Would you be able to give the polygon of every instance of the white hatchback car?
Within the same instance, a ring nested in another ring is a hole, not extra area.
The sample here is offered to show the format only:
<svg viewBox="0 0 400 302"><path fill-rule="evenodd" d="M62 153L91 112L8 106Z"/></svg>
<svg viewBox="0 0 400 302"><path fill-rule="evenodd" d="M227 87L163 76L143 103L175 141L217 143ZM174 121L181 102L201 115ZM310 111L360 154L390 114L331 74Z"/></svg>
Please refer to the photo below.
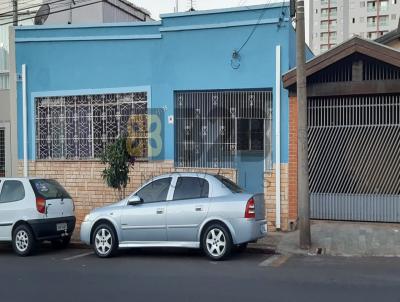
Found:
<svg viewBox="0 0 400 302"><path fill-rule="evenodd" d="M75 227L74 204L70 196L67 192L57 181L49 179L31 178L0 178L0 241L12 242L13 248L16 253L21 256L26 256L32 254L39 242L48 240L58 247L63 247L67 246Z"/></svg>

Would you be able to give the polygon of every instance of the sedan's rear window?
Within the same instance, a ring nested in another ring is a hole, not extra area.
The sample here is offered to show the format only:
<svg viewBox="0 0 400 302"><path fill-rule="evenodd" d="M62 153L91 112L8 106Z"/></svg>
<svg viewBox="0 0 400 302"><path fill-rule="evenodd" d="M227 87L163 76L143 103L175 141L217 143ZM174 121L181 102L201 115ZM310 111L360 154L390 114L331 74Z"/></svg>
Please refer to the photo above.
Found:
<svg viewBox="0 0 400 302"><path fill-rule="evenodd" d="M30 181L33 188L37 196L40 196L46 199L59 199L71 198L67 191L55 180L47 179L35 179Z"/></svg>
<svg viewBox="0 0 400 302"><path fill-rule="evenodd" d="M219 175L215 175L216 178L226 187L233 193L241 193L245 191L235 183L229 179L223 176Z"/></svg>

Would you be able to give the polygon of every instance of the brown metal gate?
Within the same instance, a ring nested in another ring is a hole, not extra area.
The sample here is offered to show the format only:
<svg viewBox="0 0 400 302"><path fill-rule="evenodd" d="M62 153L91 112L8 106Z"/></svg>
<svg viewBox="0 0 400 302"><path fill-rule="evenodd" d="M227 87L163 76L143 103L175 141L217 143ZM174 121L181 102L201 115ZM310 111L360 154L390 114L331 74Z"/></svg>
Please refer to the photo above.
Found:
<svg viewBox="0 0 400 302"><path fill-rule="evenodd" d="M310 98L308 104L309 146L309 177L310 183L311 217L318 219L394 222L400 222L400 94L394 95L321 97Z"/></svg>

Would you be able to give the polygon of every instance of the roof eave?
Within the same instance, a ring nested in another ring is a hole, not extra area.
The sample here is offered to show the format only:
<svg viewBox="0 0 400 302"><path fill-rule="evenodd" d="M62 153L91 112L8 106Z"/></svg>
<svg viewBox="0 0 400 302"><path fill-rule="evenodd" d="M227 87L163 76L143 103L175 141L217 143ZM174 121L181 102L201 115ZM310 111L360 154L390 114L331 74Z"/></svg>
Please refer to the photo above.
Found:
<svg viewBox="0 0 400 302"><path fill-rule="evenodd" d="M371 41L362 39L358 37L353 37L353 38L310 60L306 64L306 75L307 77L354 53L361 53L396 66L400 68L400 52L387 46ZM296 84L296 68L294 68L283 75L283 84L284 88L288 88L295 84Z"/></svg>

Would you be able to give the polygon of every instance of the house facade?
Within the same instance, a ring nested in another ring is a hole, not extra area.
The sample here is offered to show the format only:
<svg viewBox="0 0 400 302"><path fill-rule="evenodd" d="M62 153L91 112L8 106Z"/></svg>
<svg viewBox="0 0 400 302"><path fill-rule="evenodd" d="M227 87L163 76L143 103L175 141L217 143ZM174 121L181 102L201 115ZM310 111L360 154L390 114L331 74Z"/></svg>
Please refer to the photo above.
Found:
<svg viewBox="0 0 400 302"><path fill-rule="evenodd" d="M288 92L283 89L281 78L284 73L295 66L295 34L291 24L287 3L218 10L161 15L161 21L133 23L60 27L56 26L26 27L15 29L15 70L20 81L16 85L13 105L17 111L14 127L18 134L18 163L15 171L20 175L43 176L58 179L72 195L76 203L78 222L94 207L115 201L114 192L106 187L101 175L104 167L98 160L105 147L119 136L128 135L130 152L138 158L131 173L127 192L131 192L151 176L173 171L204 171L226 175L251 192L265 194L269 230L288 229L297 220L297 209L289 213L288 195L289 107Z"/></svg>
<svg viewBox="0 0 400 302"><path fill-rule="evenodd" d="M400 165L399 161L400 135L400 52L396 49L368 40L356 36L340 45L306 62L307 90L308 158L311 218L323 220L358 221L396 223L400 223ZM290 176L289 197L289 205L297 206L297 141L298 136L297 119L296 70L294 69L284 75L284 85L290 94L290 105L289 172Z"/></svg>
<svg viewBox="0 0 400 302"><path fill-rule="evenodd" d="M74 25L83 24L146 21L151 19L148 11L133 4L128 1L123 0L95 1L86 1L82 3L70 1L45 1L33 1L19 7L19 26L29 26L33 24L58 25ZM1 14L8 15L2 17L0 28L0 106L1 110L0 115L0 176L8 176L15 175L18 158L17 157L16 127L11 133L11 116L16 116L16 111L10 111L17 108L10 103L10 92L15 97L15 75L14 72L10 80L10 71L16 70L14 66L10 66L9 55L15 63L14 57L15 53L13 43L9 44L9 32L12 22L12 15L8 13L13 10L11 1L0 9ZM43 18L34 18L38 14Z"/></svg>

